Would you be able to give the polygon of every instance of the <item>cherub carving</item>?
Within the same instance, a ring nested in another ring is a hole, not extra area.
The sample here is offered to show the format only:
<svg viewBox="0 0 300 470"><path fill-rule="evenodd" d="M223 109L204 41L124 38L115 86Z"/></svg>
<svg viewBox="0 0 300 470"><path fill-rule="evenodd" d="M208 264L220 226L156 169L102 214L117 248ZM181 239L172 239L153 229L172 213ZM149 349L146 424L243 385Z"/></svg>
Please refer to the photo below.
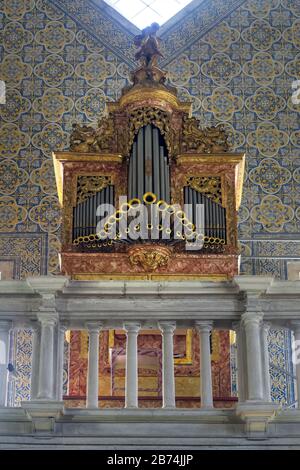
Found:
<svg viewBox="0 0 300 470"><path fill-rule="evenodd" d="M73 130L71 134L70 141L70 150L80 152L89 152L93 150L93 145L95 141L96 136L96 132L94 128L85 125L81 126L78 124L73 124Z"/></svg>
<svg viewBox="0 0 300 470"><path fill-rule="evenodd" d="M112 118L110 117L106 117L108 118L103 118L98 121L98 127L96 130L96 136L95 141L93 145L94 149L98 151L110 150L112 145L112 140L114 136L114 123Z"/></svg>
<svg viewBox="0 0 300 470"><path fill-rule="evenodd" d="M135 55L136 60L141 60L143 66L150 67L157 66L158 58L163 56L159 49L159 41L156 36L156 32L158 31L159 27L158 23L152 23L150 26L142 30L142 34L134 37L134 43L136 47L139 47L139 49Z"/></svg>

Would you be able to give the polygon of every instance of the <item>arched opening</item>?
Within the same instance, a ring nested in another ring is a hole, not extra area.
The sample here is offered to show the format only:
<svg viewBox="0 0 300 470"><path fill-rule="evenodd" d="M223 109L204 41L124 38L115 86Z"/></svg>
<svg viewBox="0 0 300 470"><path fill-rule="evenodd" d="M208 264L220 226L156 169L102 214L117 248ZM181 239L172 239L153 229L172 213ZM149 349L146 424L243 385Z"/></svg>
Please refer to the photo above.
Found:
<svg viewBox="0 0 300 470"><path fill-rule="evenodd" d="M128 199L138 198L142 201L144 193L154 193L158 200L163 200L170 203L170 178L168 153L165 141L159 129L152 124L141 127L135 137L132 147L129 165L128 182Z"/></svg>

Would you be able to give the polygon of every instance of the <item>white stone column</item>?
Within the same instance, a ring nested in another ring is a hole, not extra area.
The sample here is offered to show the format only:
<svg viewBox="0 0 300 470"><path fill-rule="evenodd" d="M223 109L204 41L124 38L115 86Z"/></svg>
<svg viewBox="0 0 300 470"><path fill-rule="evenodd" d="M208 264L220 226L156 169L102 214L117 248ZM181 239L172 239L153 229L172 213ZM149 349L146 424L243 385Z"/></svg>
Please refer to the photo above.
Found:
<svg viewBox="0 0 300 470"><path fill-rule="evenodd" d="M138 408L138 356L137 341L138 333L141 327L140 323L130 322L126 322L123 326L125 330L127 335L126 346L126 366L125 389L125 408Z"/></svg>
<svg viewBox="0 0 300 470"><path fill-rule="evenodd" d="M263 357L261 347L261 324L263 317L262 313L254 311L250 311L243 314L242 317L243 326L245 330L246 342L247 371L248 377L248 389L247 398L248 400L257 401L264 400L264 386L262 370Z"/></svg>
<svg viewBox="0 0 300 470"><path fill-rule="evenodd" d="M294 354L293 360L295 365L296 373L296 379L297 401L297 406L299 410L300 408L300 321L295 321L291 323L291 324L294 334L294 339L295 343L293 346L293 350Z"/></svg>
<svg viewBox="0 0 300 470"><path fill-rule="evenodd" d="M212 328L212 322L206 321L197 321L195 325L199 333L200 345L200 382L201 408L213 408L212 376L211 373L211 362L210 339L210 335Z"/></svg>
<svg viewBox="0 0 300 470"><path fill-rule="evenodd" d="M86 324L88 330L89 336L88 365L87 390L87 395L86 408L98 408L99 382L99 334L102 324L98 322L91 322Z"/></svg>
<svg viewBox="0 0 300 470"><path fill-rule="evenodd" d="M7 402L7 396L8 376L8 372L7 368L9 360L9 335L12 324L10 321L0 321L0 407L6 406Z"/></svg>
<svg viewBox="0 0 300 470"><path fill-rule="evenodd" d="M32 351L31 374L31 381L30 400L34 400L37 398L38 390L39 373L40 351L40 343L41 337L40 326L38 323L32 327Z"/></svg>
<svg viewBox="0 0 300 470"><path fill-rule="evenodd" d="M55 331L55 327L57 323L57 316L48 314L42 314L38 316L41 325L40 356L39 361L39 368L38 389L37 398L43 400L55 400L55 395L54 386L55 382L54 377L54 373L56 373L56 369L54 366L54 351Z"/></svg>
<svg viewBox="0 0 300 470"><path fill-rule="evenodd" d="M270 378L269 359L268 338L268 334L271 326L272 325L268 322L263 321L261 331L262 351L263 361L262 366L263 372L264 394L264 400L268 402L271 402L271 385Z"/></svg>
<svg viewBox="0 0 300 470"><path fill-rule="evenodd" d="M172 408L176 407L175 396L175 388L174 365L174 355L173 338L174 332L176 328L176 322L168 321L162 321L158 324L162 334L162 369L163 401L163 408Z"/></svg>
<svg viewBox="0 0 300 470"><path fill-rule="evenodd" d="M238 394L238 398L239 402L243 402L246 398L247 382L247 365L245 355L244 332L241 325L241 322L235 322L231 325L236 334L236 339L237 361L237 372Z"/></svg>
<svg viewBox="0 0 300 470"><path fill-rule="evenodd" d="M64 345L66 326L59 323L58 328L57 351L57 377L56 390L57 400L59 401L63 401L63 377L64 355Z"/></svg>

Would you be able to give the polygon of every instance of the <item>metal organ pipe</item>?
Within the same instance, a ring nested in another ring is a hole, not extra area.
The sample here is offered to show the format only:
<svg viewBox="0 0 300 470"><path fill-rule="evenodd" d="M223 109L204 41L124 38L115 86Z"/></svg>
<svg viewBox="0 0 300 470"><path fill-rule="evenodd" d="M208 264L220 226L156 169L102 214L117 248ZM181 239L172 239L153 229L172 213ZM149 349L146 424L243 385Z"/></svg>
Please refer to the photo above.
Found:
<svg viewBox="0 0 300 470"><path fill-rule="evenodd" d="M148 124L140 129L135 138L132 148L129 165L128 180L128 199L136 197L142 200L143 196L146 192L152 192L156 195L158 200L162 199L169 202L170 185L169 180L169 169L167 151L165 143L159 129L152 124Z"/></svg>
<svg viewBox="0 0 300 470"><path fill-rule="evenodd" d="M153 131L153 190L154 194L159 195L160 193L160 159L159 138L159 132L157 128L153 128L152 133Z"/></svg>
<svg viewBox="0 0 300 470"><path fill-rule="evenodd" d="M195 224L197 219L196 218L196 204L204 204L204 232L207 237L213 237L220 238L226 240L226 209L219 203L215 202L210 198L188 186L184 187L184 203L191 205L192 203L192 208L188 207L187 213L187 217Z"/></svg>
<svg viewBox="0 0 300 470"><path fill-rule="evenodd" d="M164 147L162 146L160 146L160 199L165 200L166 200L166 190L165 181L164 162L165 164L164 157Z"/></svg>
<svg viewBox="0 0 300 470"><path fill-rule="evenodd" d="M142 200L143 195L145 191L144 164L144 132L143 128L141 128L138 133L137 144L137 177L138 191L138 195L137 193L138 198Z"/></svg>
<svg viewBox="0 0 300 470"><path fill-rule="evenodd" d="M169 170L168 159L165 155L164 159L165 161L165 183L166 193L165 198L166 196L166 202L170 203L170 177Z"/></svg>
<svg viewBox="0 0 300 470"><path fill-rule="evenodd" d="M84 236L95 233L98 220L99 220L99 216L96 216L97 207L101 204L114 204L114 186L109 185L85 200L85 201L78 203L73 209L73 237L74 239L80 236ZM105 212L103 216L108 216Z"/></svg>
<svg viewBox="0 0 300 470"><path fill-rule="evenodd" d="M131 173L130 178L132 182L132 187L131 194L129 191L129 199L131 199L137 195L137 149L137 145L135 141L133 144L132 157L130 161L131 165L130 169Z"/></svg>
<svg viewBox="0 0 300 470"><path fill-rule="evenodd" d="M152 172L153 168L152 161L153 160L152 155L152 127L151 125L147 125L145 129L144 135L145 139L145 160L144 164L145 178L145 188L144 192L153 192L152 179Z"/></svg>

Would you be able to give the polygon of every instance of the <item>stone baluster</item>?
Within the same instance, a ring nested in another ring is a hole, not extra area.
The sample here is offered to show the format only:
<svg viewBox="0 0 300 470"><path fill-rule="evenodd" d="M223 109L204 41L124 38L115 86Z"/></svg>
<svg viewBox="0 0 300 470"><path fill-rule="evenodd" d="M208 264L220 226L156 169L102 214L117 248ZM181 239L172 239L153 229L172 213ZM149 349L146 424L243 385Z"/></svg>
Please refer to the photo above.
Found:
<svg viewBox="0 0 300 470"><path fill-rule="evenodd" d="M300 408L300 321L293 321L291 324L291 328L293 329L294 335L294 340L295 342L293 346L293 361L295 366L296 372L296 379L297 401L297 405L299 410Z"/></svg>
<svg viewBox="0 0 300 470"><path fill-rule="evenodd" d="M88 364L87 391L87 400L86 404L87 408L98 408L99 382L99 334L102 324L98 322L90 322L86 324L89 335Z"/></svg>
<svg viewBox="0 0 300 470"><path fill-rule="evenodd" d="M211 371L211 362L210 339L210 335L212 328L212 322L206 321L197 321L195 325L200 337L200 382L201 408L213 408L212 376Z"/></svg>
<svg viewBox="0 0 300 470"><path fill-rule="evenodd" d="M158 324L162 334L162 361L163 389L163 408L173 408L176 406L175 399L175 388L174 365L174 355L173 338L174 332L176 328L176 323L169 321L162 321Z"/></svg>
<svg viewBox="0 0 300 470"><path fill-rule="evenodd" d="M40 354L39 361L39 368L38 387L37 398L43 400L55 400L55 394L54 389L55 379L54 374L56 371L54 364L55 327L57 323L57 316L54 314L39 314L38 316L41 326Z"/></svg>
<svg viewBox="0 0 300 470"><path fill-rule="evenodd" d="M57 349L58 343L58 332L56 327L59 320L56 303L56 294L64 287L68 280L68 277L58 276L36 276L27 279L27 284L34 289L35 293L40 295L41 300L37 317L39 324L36 328L40 327L40 331L37 330L33 339L33 348L38 352L33 359L32 373L39 376L32 378L32 396L31 401L37 400L42 401L57 401L58 365L58 353ZM38 369L38 374L35 373Z"/></svg>
<svg viewBox="0 0 300 470"><path fill-rule="evenodd" d="M244 331L242 327L241 322L235 322L231 325L236 334L236 343L237 365L237 378L238 398L239 402L245 401L247 394L247 366L245 350L245 336Z"/></svg>
<svg viewBox="0 0 300 470"><path fill-rule="evenodd" d="M64 357L64 351L65 333L67 328L64 324L59 324L58 327L57 353L57 379L56 390L57 400L59 401L63 401L63 379Z"/></svg>
<svg viewBox="0 0 300 470"><path fill-rule="evenodd" d="M268 334L270 329L271 323L263 321L261 330L262 350L262 363L263 375L264 395L264 399L267 403L271 401L271 385L270 378L269 359L268 338Z"/></svg>
<svg viewBox="0 0 300 470"><path fill-rule="evenodd" d="M31 326L32 332L32 351L31 374L31 383L30 400L34 400L37 398L38 390L39 372L40 354L40 350L41 334L40 325L37 321L36 324Z"/></svg>
<svg viewBox="0 0 300 470"><path fill-rule="evenodd" d="M141 327L140 323L130 322L126 322L123 326L126 332L127 337L126 342L126 366L125 389L125 408L138 408L138 354L137 341L138 333Z"/></svg>
<svg viewBox="0 0 300 470"><path fill-rule="evenodd" d="M250 311L242 314L242 322L245 330L246 342L247 372L248 378L248 389L247 398L248 400L257 401L264 400L264 385L262 369L263 358L261 344L261 325L263 317L262 313L255 311Z"/></svg>
<svg viewBox="0 0 300 470"><path fill-rule="evenodd" d="M8 372L7 368L9 360L9 334L12 327L12 322L8 321L0 321L0 407L6 406L7 400Z"/></svg>

